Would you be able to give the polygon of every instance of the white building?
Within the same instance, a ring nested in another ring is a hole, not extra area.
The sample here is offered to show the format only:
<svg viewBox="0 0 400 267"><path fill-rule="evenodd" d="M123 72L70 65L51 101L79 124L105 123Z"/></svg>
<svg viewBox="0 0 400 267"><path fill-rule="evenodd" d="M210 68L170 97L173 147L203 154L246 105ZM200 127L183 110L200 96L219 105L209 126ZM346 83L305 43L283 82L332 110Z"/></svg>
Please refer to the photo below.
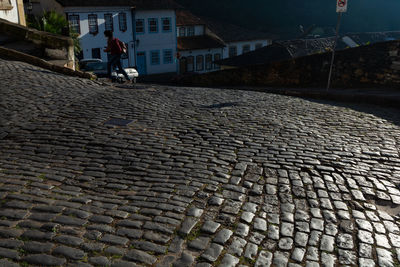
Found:
<svg viewBox="0 0 400 267"><path fill-rule="evenodd" d="M177 23L178 45L180 60L180 73L194 72L201 73L219 70L219 66L213 62L230 57L234 57L263 47L271 44L272 40L270 35L265 33L250 30L237 26L205 18L200 18L194 15L190 12L186 10L177 10Z"/></svg>
<svg viewBox="0 0 400 267"><path fill-rule="evenodd" d="M13 23L19 24L25 26L26 26L25 15L23 5L23 1L21 0L0 0L0 19L3 19Z"/></svg>
<svg viewBox="0 0 400 267"><path fill-rule="evenodd" d="M171 9L167 9L163 10L137 10L135 14L135 20L136 30L135 28L137 59L136 57L137 66L139 73L148 74L168 73L177 72L178 67L176 59L177 49L176 24L176 19L175 10Z"/></svg>
<svg viewBox="0 0 400 267"><path fill-rule="evenodd" d="M218 70L219 67L212 62L222 59L223 50L226 45L220 40L213 36L206 34L206 24L200 19L189 12L184 10L177 10L177 32L178 36L179 66L180 73L194 72L199 73L203 73Z"/></svg>
<svg viewBox="0 0 400 267"><path fill-rule="evenodd" d="M140 75L177 72L177 64L175 58L177 52L176 23L176 19L175 10L178 6L171 0L148 0L144 1L134 0L87 0L83 1L73 0L57 0L63 8L72 28L80 34L80 38L83 58L99 58L104 61L108 61L108 54L103 51L106 44L106 39L103 34L105 30L112 30L115 37L128 44L128 58L123 60L123 65L136 67Z"/></svg>
<svg viewBox="0 0 400 267"><path fill-rule="evenodd" d="M218 37L224 41L226 45L223 54L223 59L230 57L238 56L248 52L256 50L268 45L272 44L272 35L267 33L248 29L235 25L219 21L214 20L209 18L201 18L206 22L207 26L207 34L214 35Z"/></svg>

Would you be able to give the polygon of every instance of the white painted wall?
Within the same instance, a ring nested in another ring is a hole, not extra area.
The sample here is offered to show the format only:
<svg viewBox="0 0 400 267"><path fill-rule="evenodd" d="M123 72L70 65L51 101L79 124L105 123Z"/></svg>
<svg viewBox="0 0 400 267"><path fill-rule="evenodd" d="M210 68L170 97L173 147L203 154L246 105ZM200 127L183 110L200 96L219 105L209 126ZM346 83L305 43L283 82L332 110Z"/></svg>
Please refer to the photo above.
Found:
<svg viewBox="0 0 400 267"><path fill-rule="evenodd" d="M255 49L256 44L262 43L262 47L272 44L270 43L273 43L269 40L263 39L265 40L251 40L247 41L233 42L227 43L227 45L224 49L224 58L228 58L229 56L229 47L232 46L236 46L237 48L237 55L241 55L243 52L243 46L246 45L250 45L250 51L254 51Z"/></svg>
<svg viewBox="0 0 400 267"><path fill-rule="evenodd" d="M113 13L114 37L115 37L128 44L130 54L129 59L122 60L124 67L131 66L135 66L135 54L138 52L145 52L146 58L146 74L157 74L162 73L177 72L177 67L176 52L177 48L176 27L176 18L174 10L136 10L133 19L129 7L105 7L101 8L93 7L85 8L66 8L65 11L68 15L76 14L80 16L80 23L81 35L80 33L81 46L83 50L84 58L92 58L92 48L101 48L101 56L103 61L107 61L107 55L103 50L107 43L103 33L105 29L105 25L104 14L109 13ZM98 18L99 32L95 35L89 33L88 14L96 14ZM145 32L142 34L136 34L136 46L134 40L134 31L132 21L138 19L144 19ZM124 33L119 30L119 25L118 14L125 11L127 19L127 29ZM156 18L158 21L158 33L149 33L148 18ZM171 32L163 32L162 27L162 18L171 18ZM166 50L172 50L173 58L172 63L164 64L163 59L163 52ZM151 51L160 51L160 64L154 65L151 64Z"/></svg>
<svg viewBox="0 0 400 267"><path fill-rule="evenodd" d="M104 35L105 25L104 14L112 13L113 19L114 36L123 42L128 43L133 41L132 18L130 8L126 7L116 7L104 8L100 9L91 7L90 9L86 8L79 9L73 8L68 8L64 11L69 15L79 15L80 21L80 29L81 33L79 37L84 58L92 58L92 48L100 48L101 54L101 59L105 62L108 60L107 55L103 50L107 45L107 40ZM98 23L98 32L96 35L89 33L88 16L92 14L97 15ZM126 15L127 21L127 30L123 32L119 30L119 25L118 14L123 11ZM124 67L134 66L134 62L129 62L128 58L121 61ZM131 47L128 52L134 52Z"/></svg>
<svg viewBox="0 0 400 267"><path fill-rule="evenodd" d="M180 56L181 58L191 56L195 57L194 58L194 72L199 73L203 73L215 71L220 69L218 68L213 68L210 70L206 70L206 66L205 57L207 54L212 54L213 57L212 58L214 61L214 55L218 53L222 55L221 56L222 58L223 48L215 48L211 49L204 49L198 50L184 51L180 51ZM197 71L196 68L196 56L198 56L199 55L203 55L204 57L204 69L201 71Z"/></svg>
<svg viewBox="0 0 400 267"><path fill-rule="evenodd" d="M0 10L0 18L15 23L19 23L19 19L17 5L17 0L11 0L10 2L13 8L10 10Z"/></svg>
<svg viewBox="0 0 400 267"><path fill-rule="evenodd" d="M194 34L195 36L204 35L205 33L205 29L204 25L196 25L192 26L179 26L177 32L177 36L179 36L179 32L181 28L184 28L185 30L185 36L188 36L188 28L193 27L194 27Z"/></svg>
<svg viewBox="0 0 400 267"><path fill-rule="evenodd" d="M136 10L135 19L144 19L145 33L136 35L137 44L136 48L138 52L145 52L146 56L146 60L147 74L152 74L176 72L178 67L176 57L177 48L176 17L174 10ZM156 18L158 21L158 33L149 33L148 18ZM173 54L173 60L171 64L163 64L163 50L172 50ZM162 18L171 18L171 32L162 32ZM151 65L151 51L160 51L160 65Z"/></svg>

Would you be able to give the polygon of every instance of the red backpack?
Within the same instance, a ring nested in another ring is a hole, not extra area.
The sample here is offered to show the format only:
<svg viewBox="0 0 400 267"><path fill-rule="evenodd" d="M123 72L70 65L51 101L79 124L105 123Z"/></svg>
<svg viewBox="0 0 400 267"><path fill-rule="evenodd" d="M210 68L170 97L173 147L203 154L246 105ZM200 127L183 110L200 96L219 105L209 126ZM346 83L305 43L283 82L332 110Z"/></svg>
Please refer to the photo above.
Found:
<svg viewBox="0 0 400 267"><path fill-rule="evenodd" d="M127 47L125 43L121 41L117 38L115 38L116 45L118 48L119 54L125 54L127 51Z"/></svg>

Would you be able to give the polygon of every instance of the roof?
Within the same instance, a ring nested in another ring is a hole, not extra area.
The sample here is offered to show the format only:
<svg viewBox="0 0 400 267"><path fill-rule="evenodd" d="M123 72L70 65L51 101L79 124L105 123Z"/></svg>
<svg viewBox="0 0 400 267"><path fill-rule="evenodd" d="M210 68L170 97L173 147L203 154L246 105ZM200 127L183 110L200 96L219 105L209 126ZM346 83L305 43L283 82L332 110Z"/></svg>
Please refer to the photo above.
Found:
<svg viewBox="0 0 400 267"><path fill-rule="evenodd" d="M234 57L222 60L216 63L220 65L240 67L242 66L264 64L273 62L282 61L303 56L311 55L311 54L327 52L333 47L335 37L329 37L327 38L303 39L299 39L280 41L276 41L271 45ZM341 42L338 42L337 49L341 49L345 48L345 44Z"/></svg>
<svg viewBox="0 0 400 267"><path fill-rule="evenodd" d="M273 43L272 45L266 46L256 50L237 56L215 62L219 65L241 67L251 65L256 65L270 63L272 62L286 60L292 58L291 54L286 47L282 45L277 43Z"/></svg>
<svg viewBox="0 0 400 267"><path fill-rule="evenodd" d="M344 35L349 37L358 44L361 45L371 43L381 42L393 40L400 40L400 32L398 31L391 31L387 32L375 32L355 33L348 33Z"/></svg>
<svg viewBox="0 0 400 267"><path fill-rule="evenodd" d="M224 47L225 45L220 41L208 35L199 35L201 36L183 37L178 37L178 50L182 51L186 50L207 49Z"/></svg>
<svg viewBox="0 0 400 267"><path fill-rule="evenodd" d="M239 67L250 65L264 64L276 61L281 61L293 58L331 51L333 47L335 38L331 36L332 37L318 38L309 39L311 38L277 41L269 46L238 56L218 61L217 64L221 65ZM339 37L336 49L339 50L345 49L349 45L342 41L342 37L349 36L357 45L365 45L371 43L382 42L392 40L400 39L400 32L374 32L372 33L348 33Z"/></svg>
<svg viewBox="0 0 400 267"><path fill-rule="evenodd" d="M326 52L332 48L334 44L335 37L327 37L325 38L303 39L299 39L282 41L278 41L279 44L285 47L290 53L293 57L297 57L309 55L313 54L318 53ZM336 49L341 49L345 46L339 41Z"/></svg>
<svg viewBox="0 0 400 267"><path fill-rule="evenodd" d="M88 7L95 6L99 7L108 6L126 6L135 7L138 9L176 9L182 7L176 3L172 0L55 0L59 3L64 7Z"/></svg>
<svg viewBox="0 0 400 267"><path fill-rule="evenodd" d="M177 10L176 13L177 26L184 26L201 25L205 25L205 22L198 17L191 13L190 11L181 9L179 10Z"/></svg>
<svg viewBox="0 0 400 267"><path fill-rule="evenodd" d="M224 22L218 21L210 18L200 17L206 24L209 29L223 40L223 41L228 42L247 41L252 40L256 40L275 39L275 36L269 33L261 32L247 29L240 26L235 25Z"/></svg>

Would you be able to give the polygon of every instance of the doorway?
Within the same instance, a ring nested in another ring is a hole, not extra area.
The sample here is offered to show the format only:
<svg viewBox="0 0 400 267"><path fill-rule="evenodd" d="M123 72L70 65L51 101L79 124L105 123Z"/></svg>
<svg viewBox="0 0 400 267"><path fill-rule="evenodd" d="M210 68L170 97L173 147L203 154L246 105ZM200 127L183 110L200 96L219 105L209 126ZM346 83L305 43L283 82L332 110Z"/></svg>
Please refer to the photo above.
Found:
<svg viewBox="0 0 400 267"><path fill-rule="evenodd" d="M137 70L140 76L141 75L146 75L147 73L146 60L146 56L145 52L138 52L137 55Z"/></svg>

